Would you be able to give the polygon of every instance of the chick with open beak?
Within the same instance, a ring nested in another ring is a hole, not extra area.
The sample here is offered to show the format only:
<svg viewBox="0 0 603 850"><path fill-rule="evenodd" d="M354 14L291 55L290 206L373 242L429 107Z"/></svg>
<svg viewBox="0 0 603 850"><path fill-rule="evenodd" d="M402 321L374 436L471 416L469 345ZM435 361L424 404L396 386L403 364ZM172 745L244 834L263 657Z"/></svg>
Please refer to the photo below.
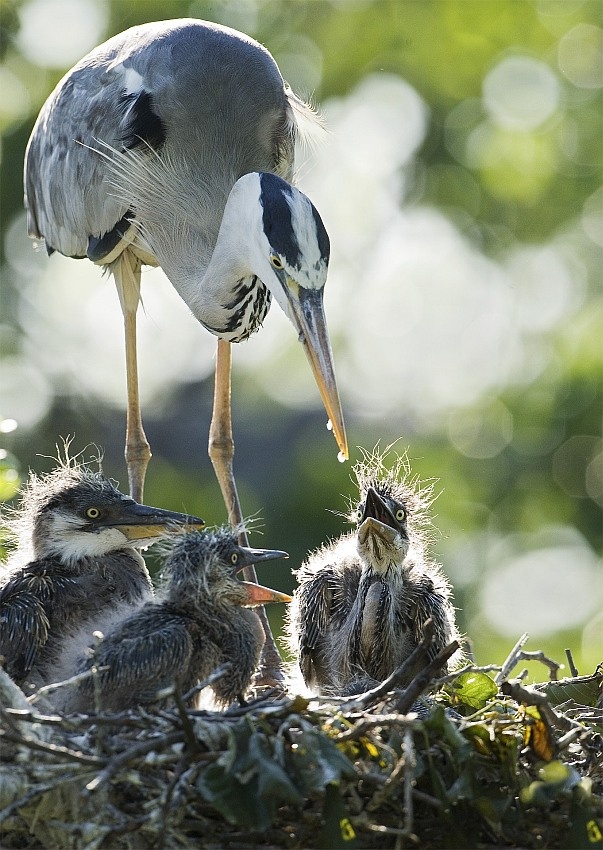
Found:
<svg viewBox="0 0 603 850"><path fill-rule="evenodd" d="M312 553L297 572L299 584L290 607L287 627L289 644L308 687L316 693L342 695L367 690L386 678L411 655L422 637L424 623L429 617L435 622L435 637L429 652L408 674L408 681L441 649L458 637L450 586L440 567L429 555L425 529L429 522L428 510L432 500L432 487L423 485L411 474L407 458L402 456L390 471L384 466L382 457L375 454L355 466L359 495L358 508L353 513L358 528Z"/></svg>
<svg viewBox="0 0 603 850"><path fill-rule="evenodd" d="M68 672L91 672L96 678L97 688L92 675L71 691L61 704L64 711L89 711L96 707L117 711L140 705L147 705L169 696L175 689L184 696L223 663L230 662L229 671L210 685L217 704L225 707L236 699L243 700L258 662L265 637L260 620L253 608L266 603L290 601L291 597L254 583L239 581L236 576L245 566L287 556L284 551L257 549L241 546L231 529L222 528L204 533L193 532L176 537L172 542L161 575L161 583L155 599L144 604L123 619L117 611L113 623L108 623L104 637Z"/></svg>

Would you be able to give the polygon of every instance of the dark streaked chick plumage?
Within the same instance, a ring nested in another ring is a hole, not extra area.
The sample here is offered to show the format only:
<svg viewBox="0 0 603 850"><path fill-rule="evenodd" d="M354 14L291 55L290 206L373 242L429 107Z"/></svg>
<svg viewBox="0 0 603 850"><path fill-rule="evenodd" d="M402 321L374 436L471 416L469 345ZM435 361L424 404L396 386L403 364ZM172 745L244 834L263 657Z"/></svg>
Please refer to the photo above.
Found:
<svg viewBox="0 0 603 850"><path fill-rule="evenodd" d="M211 532L186 534L176 538L162 572L162 582L155 600L145 603L137 612L115 624L84 661L79 664L77 672L89 671L94 666L98 669L96 693L91 676L80 683L75 694L63 707L67 711L89 711L96 705L105 710L118 711L157 700L162 691L174 687L184 694L226 661L232 662L231 670L211 686L217 703L222 706L243 698L258 662L264 641L264 633L259 617L250 608L267 602L290 601L290 597L256 584L237 580L236 574L246 566L262 561L288 556L283 551L254 549L240 546L234 533L229 529L223 528Z"/></svg>
<svg viewBox="0 0 603 850"><path fill-rule="evenodd" d="M364 691L386 678L410 655L422 637L422 626L429 617L435 623L435 638L428 655L409 675L408 681L440 650L458 636L450 586L440 567L428 554L429 507L433 499L433 484L423 485L412 475L406 455L400 458L391 470L386 469L382 457L375 452L355 467L360 503L351 516L357 523L357 529L340 537L311 555L296 573L299 583L289 610L288 633L289 646L297 659L305 682L312 691L323 694L342 695Z"/></svg>
<svg viewBox="0 0 603 850"><path fill-rule="evenodd" d="M31 474L18 508L7 522L19 544L7 566L0 568L0 651L6 671L27 692L50 681L51 673L62 653L66 639L76 630L84 629L90 634L115 606L122 604L139 604L153 595L152 583L144 561L136 549L149 545L175 526L185 524L202 528L203 521L195 517L141 505L122 494L109 479L68 457L54 471L42 476Z"/></svg>

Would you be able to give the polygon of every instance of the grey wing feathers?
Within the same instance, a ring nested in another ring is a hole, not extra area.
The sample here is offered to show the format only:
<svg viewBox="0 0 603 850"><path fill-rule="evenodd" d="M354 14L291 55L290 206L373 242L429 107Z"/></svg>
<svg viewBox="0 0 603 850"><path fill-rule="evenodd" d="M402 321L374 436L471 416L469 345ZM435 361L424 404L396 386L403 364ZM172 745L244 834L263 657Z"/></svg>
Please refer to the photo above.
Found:
<svg viewBox="0 0 603 850"><path fill-rule="evenodd" d="M28 675L35 663L37 655L47 642L50 624L44 606L34 593L21 590L10 582L0 590L0 654L4 659L5 669L18 684Z"/></svg>
<svg viewBox="0 0 603 850"><path fill-rule="evenodd" d="M112 187L102 142L118 148L123 130L123 108L121 100L121 83L118 75L100 67L76 67L61 82L44 106L34 127L26 152L24 181L29 235L46 239L47 247L73 257L86 257L89 236L100 236L110 231L128 210L128 204L116 198Z"/></svg>
<svg viewBox="0 0 603 850"><path fill-rule="evenodd" d="M300 647L302 651L316 648L328 625L330 619L331 597L330 580L334 574L325 572L321 572L318 576L301 587L299 593L299 607L298 624L300 639Z"/></svg>
<svg viewBox="0 0 603 850"><path fill-rule="evenodd" d="M93 665L102 669L99 673L101 686L116 691L127 690L135 700L138 696L166 686L172 683L187 670L192 651L192 642L187 630L185 620L177 615L164 615L160 612L152 613L152 606L142 608L142 615L135 615L107 636L97 647L92 658L83 665L83 669L88 669ZM84 688L88 689L92 687L90 680L85 680Z"/></svg>
<svg viewBox="0 0 603 850"><path fill-rule="evenodd" d="M449 598L438 591L430 578L426 578L416 585L416 611L412 619L415 641L419 643L423 635L423 625L428 618L433 619L435 630L434 641L426 652L431 661L449 642L458 637L454 620L454 614Z"/></svg>
<svg viewBox="0 0 603 850"><path fill-rule="evenodd" d="M295 137L297 132L296 114L304 115L303 104L288 91L270 54L256 43L238 33L197 21L188 20L141 25L114 37L87 56L66 75L44 105L36 123L26 152L24 184L30 236L45 238L47 247L75 257L87 256L88 239L110 233L132 206L129 187L125 191L112 161L125 147L145 157L168 138L171 154L179 162L187 161L194 174L207 177L224 169L228 186L218 187L228 191L238 177L249 171L272 170L289 180L292 176Z"/></svg>

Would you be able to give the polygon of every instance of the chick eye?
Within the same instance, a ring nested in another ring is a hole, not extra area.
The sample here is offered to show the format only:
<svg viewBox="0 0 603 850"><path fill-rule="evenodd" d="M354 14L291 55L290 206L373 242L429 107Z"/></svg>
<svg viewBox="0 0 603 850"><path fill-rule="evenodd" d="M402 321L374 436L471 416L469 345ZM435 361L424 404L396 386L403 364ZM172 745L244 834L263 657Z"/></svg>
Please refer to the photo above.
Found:
<svg viewBox="0 0 603 850"><path fill-rule="evenodd" d="M93 520L99 518L101 511L96 507L89 507L85 512L86 517Z"/></svg>
<svg viewBox="0 0 603 850"><path fill-rule="evenodd" d="M270 261L273 267L280 270L284 268L283 262L281 260L277 255L271 253L270 257Z"/></svg>
<svg viewBox="0 0 603 850"><path fill-rule="evenodd" d="M231 563L234 565L238 563L239 557L237 553L233 553L231 556Z"/></svg>
<svg viewBox="0 0 603 850"><path fill-rule="evenodd" d="M406 517L406 513L404 509L400 508L396 511L395 515L395 519L400 522L402 522L405 518Z"/></svg>

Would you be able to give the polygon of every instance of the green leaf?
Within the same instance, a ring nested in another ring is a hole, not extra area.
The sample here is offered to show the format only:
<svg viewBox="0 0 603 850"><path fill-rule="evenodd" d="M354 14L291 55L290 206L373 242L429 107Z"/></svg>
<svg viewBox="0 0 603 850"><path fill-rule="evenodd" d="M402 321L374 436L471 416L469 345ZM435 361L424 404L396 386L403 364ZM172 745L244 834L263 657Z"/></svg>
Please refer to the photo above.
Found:
<svg viewBox="0 0 603 850"><path fill-rule="evenodd" d="M580 775L573 767L557 760L553 760L542 767L538 770L539 779L520 791L520 801L526 805L547 805L561 793L570 791L580 783Z"/></svg>
<svg viewBox="0 0 603 850"><path fill-rule="evenodd" d="M198 777L197 788L205 800L213 805L229 822L250 828L263 829L269 827L279 806L287 804L300 804L304 798L279 762L275 749L276 740L271 739L244 719L232 731L232 739L236 752L233 760L231 749L214 764L209 766Z"/></svg>
<svg viewBox="0 0 603 850"><path fill-rule="evenodd" d="M457 728L446 715L444 708L441 706L437 706L430 716L425 722L425 726L428 731L434 733L440 738L444 740L453 751L457 762L462 763L471 755L472 749L471 745Z"/></svg>
<svg viewBox="0 0 603 850"><path fill-rule="evenodd" d="M468 672L459 676L451 685L454 695L460 702L472 708L477 709L483 708L490 699L496 695L498 691L498 687L491 677L482 672Z"/></svg>
<svg viewBox="0 0 603 850"><path fill-rule="evenodd" d="M333 783L337 783L343 777L352 778L356 775L352 764L333 742L319 730L307 726L299 739L290 750L287 757L287 765L290 772L296 779L304 794L308 795L313 792L321 790Z"/></svg>
<svg viewBox="0 0 603 850"><path fill-rule="evenodd" d="M243 775L248 771L253 771L255 791L260 799L265 799L273 804L272 808L276 809L278 805L289 803L296 804L303 802L304 798L292 782L286 772L275 759L273 749L267 738L260 734L253 734L249 741L249 747L245 758L234 767Z"/></svg>
<svg viewBox="0 0 603 850"><path fill-rule="evenodd" d="M584 676L539 684L537 688L545 693L549 702L553 706L559 705L573 699L578 705L595 706L600 692L602 676L597 674L590 676Z"/></svg>
<svg viewBox="0 0 603 850"><path fill-rule="evenodd" d="M249 786L242 785L235 776L225 770L223 765L218 762L205 768L197 779L196 786L202 797L219 811L229 823L247 826L254 826L259 822L269 826L270 819L264 816L264 807L250 791Z"/></svg>

